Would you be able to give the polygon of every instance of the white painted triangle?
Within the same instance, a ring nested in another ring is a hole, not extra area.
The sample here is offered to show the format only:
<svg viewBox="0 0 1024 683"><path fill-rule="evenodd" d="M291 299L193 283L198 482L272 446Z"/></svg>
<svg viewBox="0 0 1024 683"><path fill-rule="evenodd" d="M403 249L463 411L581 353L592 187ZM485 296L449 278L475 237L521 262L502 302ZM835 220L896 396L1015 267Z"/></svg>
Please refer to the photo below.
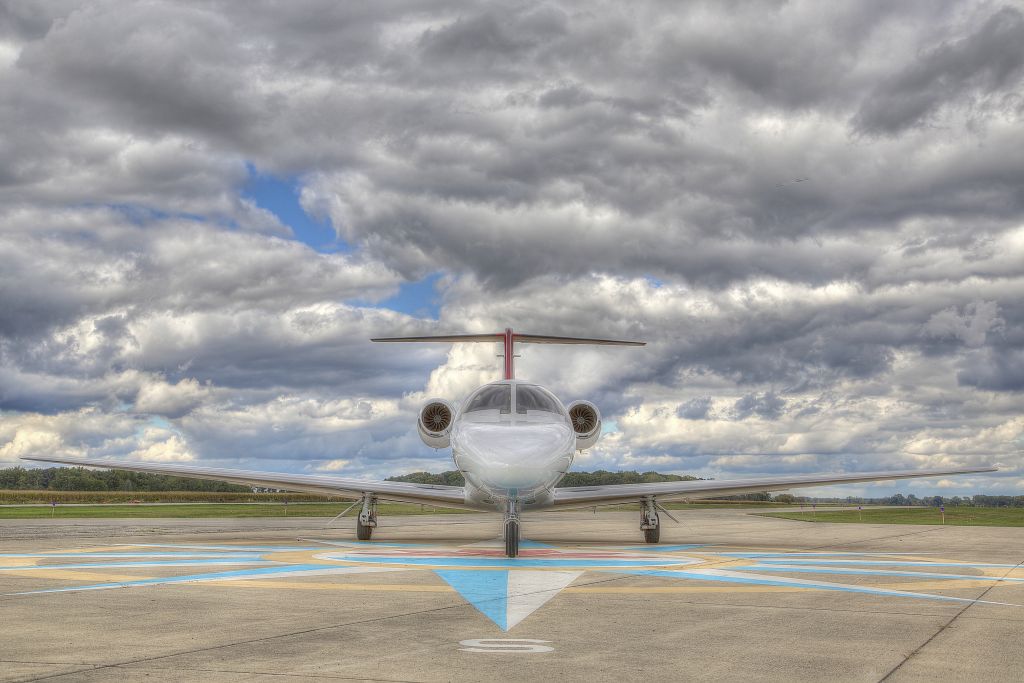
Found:
<svg viewBox="0 0 1024 683"><path fill-rule="evenodd" d="M584 572L578 571L539 571L515 570L509 571L506 630L512 628L551 599Z"/></svg>

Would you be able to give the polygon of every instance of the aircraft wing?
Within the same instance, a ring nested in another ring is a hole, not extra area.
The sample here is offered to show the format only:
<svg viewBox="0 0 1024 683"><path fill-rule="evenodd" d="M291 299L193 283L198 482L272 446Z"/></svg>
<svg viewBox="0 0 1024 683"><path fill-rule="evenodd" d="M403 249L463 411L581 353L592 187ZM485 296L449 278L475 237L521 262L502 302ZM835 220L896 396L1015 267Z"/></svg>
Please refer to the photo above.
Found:
<svg viewBox="0 0 1024 683"><path fill-rule="evenodd" d="M338 496L344 498L360 498L365 493L371 493L384 500L435 505L440 507L467 508L463 487L422 484L387 481L368 481L328 476L292 474L179 465L76 458L33 457L21 459L26 460L150 473L198 479L214 480L237 484L283 489L290 491Z"/></svg>
<svg viewBox="0 0 1024 683"><path fill-rule="evenodd" d="M836 484L891 480L908 478L962 474L997 471L992 467L935 470L921 470L835 474L817 474L734 480L700 480L560 488L555 490L554 503L555 508L587 507L611 504L635 502L647 496L656 496L658 500L703 499L724 496Z"/></svg>

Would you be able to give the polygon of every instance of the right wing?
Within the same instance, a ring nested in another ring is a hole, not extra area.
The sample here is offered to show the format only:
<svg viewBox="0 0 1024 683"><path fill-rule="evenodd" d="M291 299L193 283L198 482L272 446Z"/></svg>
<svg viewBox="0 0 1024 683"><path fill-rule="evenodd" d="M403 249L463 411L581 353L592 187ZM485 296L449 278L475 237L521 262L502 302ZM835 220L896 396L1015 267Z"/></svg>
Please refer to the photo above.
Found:
<svg viewBox="0 0 1024 683"><path fill-rule="evenodd" d="M845 483L852 483L997 471L992 467L941 470L921 470L833 474L817 474L737 480L699 480L561 488L555 489L554 508L587 507L635 502L652 495L661 500L702 499L724 496Z"/></svg>
<svg viewBox="0 0 1024 683"><path fill-rule="evenodd" d="M468 508L463 487L384 481L368 481L328 476L291 474L167 464L155 464L123 461L46 457L21 458L34 461L152 473L189 478L221 481L236 484L284 489L291 491L339 496L345 498L361 498L366 492L385 500L412 503L421 503L450 508Z"/></svg>

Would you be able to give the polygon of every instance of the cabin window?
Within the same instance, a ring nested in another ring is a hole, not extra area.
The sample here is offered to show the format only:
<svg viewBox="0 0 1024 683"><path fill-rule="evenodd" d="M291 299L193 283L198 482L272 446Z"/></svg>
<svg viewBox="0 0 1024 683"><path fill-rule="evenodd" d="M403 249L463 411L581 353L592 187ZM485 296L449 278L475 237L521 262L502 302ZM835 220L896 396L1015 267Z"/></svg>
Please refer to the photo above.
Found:
<svg viewBox="0 0 1024 683"><path fill-rule="evenodd" d="M497 410L501 413L511 413L511 385L503 384L501 385L492 385L486 386L479 390L470 400L465 410L466 413L487 410Z"/></svg>
<svg viewBox="0 0 1024 683"><path fill-rule="evenodd" d="M561 414L562 412L560 405L555 397L547 391L538 386L519 384L516 389L516 413L525 415L530 411L540 411Z"/></svg>

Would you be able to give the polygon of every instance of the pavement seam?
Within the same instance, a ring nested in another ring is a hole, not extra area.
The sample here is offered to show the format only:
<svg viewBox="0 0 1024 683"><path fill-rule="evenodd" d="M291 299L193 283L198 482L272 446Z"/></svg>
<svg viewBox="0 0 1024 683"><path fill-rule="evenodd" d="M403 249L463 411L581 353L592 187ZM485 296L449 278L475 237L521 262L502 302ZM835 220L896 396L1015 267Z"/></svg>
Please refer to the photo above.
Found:
<svg viewBox="0 0 1024 683"><path fill-rule="evenodd" d="M1000 583L995 583L983 591L980 595L961 609L926 640L911 652L885 675L878 682L883 683L891 677L905 664L918 654L938 636L942 633L967 610L976 605L981 600ZM1020 561L1014 568L1008 570L1003 576L1007 576L1012 572L1024 565L1024 561Z"/></svg>
<svg viewBox="0 0 1024 683"><path fill-rule="evenodd" d="M253 670L242 670L188 667L130 667L126 665L115 665L111 668L122 668L128 671L181 671L215 673L231 673L257 675L338 680L351 680L368 681L378 683L426 683L425 681L412 679L370 678L363 676L348 676L344 675L288 672Z"/></svg>

